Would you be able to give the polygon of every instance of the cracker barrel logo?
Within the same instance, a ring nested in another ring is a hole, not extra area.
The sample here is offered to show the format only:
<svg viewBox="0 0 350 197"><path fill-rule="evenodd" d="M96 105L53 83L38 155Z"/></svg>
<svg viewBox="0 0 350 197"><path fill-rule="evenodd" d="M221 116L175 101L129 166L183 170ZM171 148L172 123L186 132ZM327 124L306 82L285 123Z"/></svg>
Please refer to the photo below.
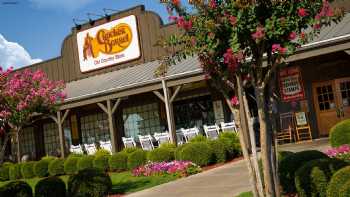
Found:
<svg viewBox="0 0 350 197"><path fill-rule="evenodd" d="M102 53L110 55L122 52L131 44L132 40L132 30L129 25L125 23L121 23L114 27L109 30L103 29L99 30L94 37L86 33L84 40L83 51L83 59L84 61L91 57L96 58Z"/></svg>

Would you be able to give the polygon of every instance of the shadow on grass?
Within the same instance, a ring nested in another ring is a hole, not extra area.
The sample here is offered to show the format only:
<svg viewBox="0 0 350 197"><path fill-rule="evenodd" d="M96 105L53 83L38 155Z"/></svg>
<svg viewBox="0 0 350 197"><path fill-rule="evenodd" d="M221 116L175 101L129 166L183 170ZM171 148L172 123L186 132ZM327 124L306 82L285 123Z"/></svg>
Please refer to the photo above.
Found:
<svg viewBox="0 0 350 197"><path fill-rule="evenodd" d="M116 184L113 184L111 192L113 194L124 194L144 187L150 183L150 180L133 180L135 181L130 181L120 182Z"/></svg>

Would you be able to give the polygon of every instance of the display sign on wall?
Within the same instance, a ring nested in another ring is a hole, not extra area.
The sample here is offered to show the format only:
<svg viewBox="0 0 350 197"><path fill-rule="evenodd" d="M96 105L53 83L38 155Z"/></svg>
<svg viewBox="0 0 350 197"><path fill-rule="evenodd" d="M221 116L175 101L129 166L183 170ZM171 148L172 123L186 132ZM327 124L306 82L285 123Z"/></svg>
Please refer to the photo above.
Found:
<svg viewBox="0 0 350 197"><path fill-rule="evenodd" d="M302 81L301 74L299 67L289 67L291 68L287 68L280 70L279 75L280 90L281 96L283 101L287 102L300 100L305 98L305 94Z"/></svg>
<svg viewBox="0 0 350 197"><path fill-rule="evenodd" d="M132 60L139 58L141 54L137 26L136 16L132 15L116 20L82 31L77 34L77 40L79 57L80 69L83 72L90 71Z"/></svg>

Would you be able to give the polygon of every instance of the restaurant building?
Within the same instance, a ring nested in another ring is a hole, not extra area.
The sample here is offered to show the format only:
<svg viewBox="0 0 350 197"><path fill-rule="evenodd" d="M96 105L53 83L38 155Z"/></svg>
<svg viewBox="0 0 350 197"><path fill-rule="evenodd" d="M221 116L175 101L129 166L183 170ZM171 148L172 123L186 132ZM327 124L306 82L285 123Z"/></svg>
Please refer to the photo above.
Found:
<svg viewBox="0 0 350 197"><path fill-rule="evenodd" d="M28 154L34 159L47 155L66 156L71 145L96 143L95 142L111 140L114 152L123 148L121 137L134 137L137 142L137 135L151 134L155 132L172 131L182 128L199 127L232 120L232 116L224 98L206 81L199 62L195 56L171 66L165 77L157 77L154 72L160 65L158 59L167 54L164 49L155 45L157 41L178 32L176 24L164 24L159 15L151 11L145 10L144 6L139 6L72 28L71 34L63 40L61 56L23 68L32 70L43 69L51 80L64 80L66 84L67 99L60 106L56 116L38 121L23 130L20 136L21 154ZM327 135L331 126L343 119L350 118L350 14L347 14L342 22L323 30L320 36L311 43L304 46L288 60L287 71L280 71L280 93L281 99L277 107L282 113L292 111L305 111L309 116L313 139ZM12 146L12 153L16 153L15 146Z"/></svg>

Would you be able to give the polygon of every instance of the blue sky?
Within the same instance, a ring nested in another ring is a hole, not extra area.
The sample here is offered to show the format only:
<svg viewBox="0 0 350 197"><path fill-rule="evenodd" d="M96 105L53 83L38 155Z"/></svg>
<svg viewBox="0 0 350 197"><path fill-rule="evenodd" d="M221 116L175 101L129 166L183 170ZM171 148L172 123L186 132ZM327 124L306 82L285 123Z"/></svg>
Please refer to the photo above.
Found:
<svg viewBox="0 0 350 197"><path fill-rule="evenodd" d="M90 12L103 15L103 8L107 8L117 10L123 10L141 4L145 5L147 10L152 10L160 14L163 19L167 23L167 16L166 9L159 2L159 0L0 0L0 17L1 21L0 28L0 66L5 67L13 66L18 68L24 64L31 64L43 60L45 60L59 56L63 39L70 33L71 29L74 26L72 18L87 19L86 13Z"/></svg>

